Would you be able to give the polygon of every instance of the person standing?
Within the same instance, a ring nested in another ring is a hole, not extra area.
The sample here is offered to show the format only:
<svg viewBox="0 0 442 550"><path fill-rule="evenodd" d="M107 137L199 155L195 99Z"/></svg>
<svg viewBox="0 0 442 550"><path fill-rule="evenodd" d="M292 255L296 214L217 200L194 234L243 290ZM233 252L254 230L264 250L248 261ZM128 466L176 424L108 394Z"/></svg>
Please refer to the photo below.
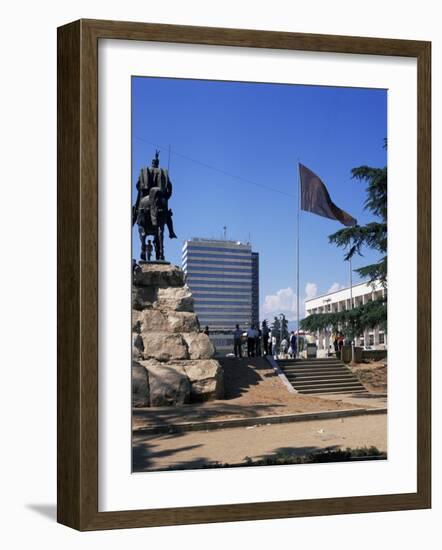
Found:
<svg viewBox="0 0 442 550"><path fill-rule="evenodd" d="M262 353L261 348L262 333L260 329L259 330L259 325L256 325L255 331L256 335L255 337L256 339L255 344L256 356L260 357Z"/></svg>
<svg viewBox="0 0 442 550"><path fill-rule="evenodd" d="M286 338L284 337L281 342L280 348L281 356L283 357L287 354L288 346L288 342Z"/></svg>
<svg viewBox="0 0 442 550"><path fill-rule="evenodd" d="M344 345L344 338L342 334L341 334L338 341L339 357L341 360L342 358L342 349Z"/></svg>
<svg viewBox="0 0 442 550"><path fill-rule="evenodd" d="M235 357L240 358L242 357L242 333L240 329L238 323L234 332L234 353Z"/></svg>
<svg viewBox="0 0 442 550"><path fill-rule="evenodd" d="M268 355L269 353L269 329L265 320L262 323L262 336L264 351L264 355ZM271 351L270 354L271 356Z"/></svg>
<svg viewBox="0 0 442 550"><path fill-rule="evenodd" d="M203 331L208 337L210 333L209 329L209 326L206 325L204 331Z"/></svg>
<svg viewBox="0 0 442 550"><path fill-rule="evenodd" d="M339 350L339 346L338 337L336 333L333 342L334 349L335 353L335 355L338 359Z"/></svg>
<svg viewBox="0 0 442 550"><path fill-rule="evenodd" d="M297 337L294 332L293 330L291 333L290 341L291 357L292 358L296 358L297 356Z"/></svg>
<svg viewBox="0 0 442 550"><path fill-rule="evenodd" d="M255 330L252 324L249 329L247 331L247 351L248 357L254 357L255 355L255 337L256 339Z"/></svg>
<svg viewBox="0 0 442 550"><path fill-rule="evenodd" d="M275 358L277 358L278 352L278 344L277 337L273 334L271 339L272 345L272 353Z"/></svg>

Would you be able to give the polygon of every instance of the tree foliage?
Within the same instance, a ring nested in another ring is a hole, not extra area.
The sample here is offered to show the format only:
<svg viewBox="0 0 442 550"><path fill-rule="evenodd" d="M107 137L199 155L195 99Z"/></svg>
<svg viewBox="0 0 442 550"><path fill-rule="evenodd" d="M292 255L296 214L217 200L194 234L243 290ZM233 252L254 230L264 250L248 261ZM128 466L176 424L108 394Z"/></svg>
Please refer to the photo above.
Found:
<svg viewBox="0 0 442 550"><path fill-rule="evenodd" d="M283 314L281 319L275 315L271 328L272 336L275 336L277 339L278 344L284 338L289 339L288 322L286 318Z"/></svg>
<svg viewBox="0 0 442 550"><path fill-rule="evenodd" d="M352 178L367 182L367 198L364 204L364 208L372 213L378 219L365 225L344 228L329 236L329 242L333 243L342 248L346 248L345 260L349 260L356 254L363 256L362 249L366 246L379 252L380 258L378 262L355 270L363 279L367 279L372 283L378 279L383 286L387 287L387 167L381 168L372 168L365 165L352 169Z"/></svg>
<svg viewBox="0 0 442 550"><path fill-rule="evenodd" d="M319 330L330 330L334 332L341 332L347 337L351 339L355 337L363 335L364 330L378 326L385 331L387 327L387 313L386 298L381 298L356 307L352 309L336 312L313 314L301 320L300 325L301 329L313 333Z"/></svg>

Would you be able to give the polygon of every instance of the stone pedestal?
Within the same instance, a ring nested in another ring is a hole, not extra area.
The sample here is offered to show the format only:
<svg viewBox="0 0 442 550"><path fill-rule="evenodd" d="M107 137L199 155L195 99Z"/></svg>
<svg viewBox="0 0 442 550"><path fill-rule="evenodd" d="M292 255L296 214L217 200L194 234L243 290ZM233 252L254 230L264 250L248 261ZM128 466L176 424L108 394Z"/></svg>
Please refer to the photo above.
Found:
<svg viewBox="0 0 442 550"><path fill-rule="evenodd" d="M174 405L222 398L224 394L223 371L218 362L213 359L214 348L208 336L200 331L198 319L194 312L193 299L189 289L185 284L183 271L176 266L164 263L140 263L140 268L133 274L132 297L133 369L132 381L133 405L137 407Z"/></svg>

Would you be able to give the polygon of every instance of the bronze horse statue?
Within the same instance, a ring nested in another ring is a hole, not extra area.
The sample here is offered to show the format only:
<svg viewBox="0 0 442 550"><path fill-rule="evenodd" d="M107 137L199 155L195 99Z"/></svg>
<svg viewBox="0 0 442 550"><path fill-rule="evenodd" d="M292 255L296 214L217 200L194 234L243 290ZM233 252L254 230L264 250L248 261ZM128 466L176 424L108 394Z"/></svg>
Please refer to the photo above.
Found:
<svg viewBox="0 0 442 550"><path fill-rule="evenodd" d="M138 227L141 244L141 250L140 259L146 262L146 237L152 234L155 250L156 261L164 261L164 226L167 225L170 238L177 238L174 232L172 218L172 212L169 208L168 201L172 194L172 185L167 170L159 167L159 151L156 151L151 167L142 168L136 185L137 191L137 198L135 204L132 209L132 224L137 223Z"/></svg>

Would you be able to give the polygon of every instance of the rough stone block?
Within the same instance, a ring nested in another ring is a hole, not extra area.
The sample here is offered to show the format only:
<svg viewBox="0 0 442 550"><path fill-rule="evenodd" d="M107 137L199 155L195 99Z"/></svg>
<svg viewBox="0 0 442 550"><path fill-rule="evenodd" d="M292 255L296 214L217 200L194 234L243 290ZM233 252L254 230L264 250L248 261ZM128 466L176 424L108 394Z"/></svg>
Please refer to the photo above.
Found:
<svg viewBox="0 0 442 550"><path fill-rule="evenodd" d="M215 350L213 345L209 337L204 333L200 333L191 332L187 333L183 333L183 337L188 347L190 359L210 359L214 356Z"/></svg>
<svg viewBox="0 0 442 550"><path fill-rule="evenodd" d="M175 333L183 333L198 332L200 327L199 326L199 322L196 314L190 312L168 311L167 314L168 326L168 330Z"/></svg>
<svg viewBox="0 0 442 550"><path fill-rule="evenodd" d="M161 361L167 361L179 359L188 359L189 357L187 347L181 335L180 334L162 333L151 332L153 333L142 332L143 344L144 345L143 356L146 359L152 358Z"/></svg>
<svg viewBox="0 0 442 550"><path fill-rule="evenodd" d="M190 382L190 395L191 401L205 401L213 399L220 399L224 397L224 380L223 371L218 361L212 359L210 360L190 361L183 364L184 370Z"/></svg>
<svg viewBox="0 0 442 550"><path fill-rule="evenodd" d="M154 306L155 307L165 310L194 312L194 300L188 286L181 287L157 288Z"/></svg>
<svg viewBox="0 0 442 550"><path fill-rule="evenodd" d="M144 346L143 341L141 335L137 333L133 333L132 336L132 355L133 359L139 359L143 357Z"/></svg>
<svg viewBox="0 0 442 550"><path fill-rule="evenodd" d="M132 308L135 310L142 310L151 307L156 297L155 289L153 287L139 286L132 285Z"/></svg>
<svg viewBox="0 0 442 550"><path fill-rule="evenodd" d="M135 272L133 276L133 284L136 286L153 287L160 287L164 288L169 287L180 287L184 286L184 272L178 267L174 265L162 264L140 264L140 269Z"/></svg>
<svg viewBox="0 0 442 550"><path fill-rule="evenodd" d="M143 333L161 332L165 332L169 331L169 323L167 318L165 314L161 311L157 309L146 309L141 312L140 317L140 332Z"/></svg>
<svg viewBox="0 0 442 550"><path fill-rule="evenodd" d="M139 363L133 360L132 365L132 403L133 407L148 407L150 403L149 383L148 374L147 370Z"/></svg>
<svg viewBox="0 0 442 550"><path fill-rule="evenodd" d="M189 403L190 399L190 382L183 368L182 367L169 364L166 365L148 361L141 362L148 374L150 398L150 407L177 405Z"/></svg>
<svg viewBox="0 0 442 550"><path fill-rule="evenodd" d="M140 333L141 331L141 324L142 316L141 312L136 310L132 310L132 315L131 319L132 323L132 332L136 333Z"/></svg>

